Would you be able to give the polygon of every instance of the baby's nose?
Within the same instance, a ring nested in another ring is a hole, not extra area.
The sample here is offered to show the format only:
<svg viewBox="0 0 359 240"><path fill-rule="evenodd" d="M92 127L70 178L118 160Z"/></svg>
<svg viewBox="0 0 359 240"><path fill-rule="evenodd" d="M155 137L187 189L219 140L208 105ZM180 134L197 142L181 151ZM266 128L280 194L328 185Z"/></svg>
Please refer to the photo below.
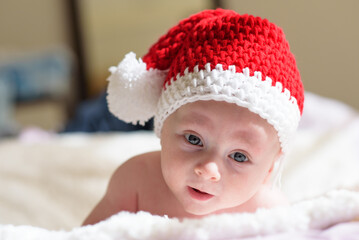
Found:
<svg viewBox="0 0 359 240"><path fill-rule="evenodd" d="M201 164L196 166L194 170L197 175L207 180L215 181L215 182L220 180L221 176L217 165L215 162L206 162L208 163Z"/></svg>

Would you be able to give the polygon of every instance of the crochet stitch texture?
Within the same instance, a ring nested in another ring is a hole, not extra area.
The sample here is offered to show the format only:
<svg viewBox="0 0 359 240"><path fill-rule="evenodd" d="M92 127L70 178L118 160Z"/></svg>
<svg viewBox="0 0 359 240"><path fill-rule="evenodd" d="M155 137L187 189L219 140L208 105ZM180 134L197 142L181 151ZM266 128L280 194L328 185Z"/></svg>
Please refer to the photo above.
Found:
<svg viewBox="0 0 359 240"><path fill-rule="evenodd" d="M294 56L290 51L289 45L285 38L283 31L274 24L265 19L246 14L242 15L230 10L217 9L204 11L190 17L182 21L171 29L152 46L147 54L143 57L143 61L147 63L147 70L152 68L163 70L170 70L165 80L164 84L170 84L170 78L176 78L177 74L183 75L186 68L191 72L197 64L199 69L205 69L205 64L210 63L211 69L215 69L217 64L221 64L224 71L227 70L230 65L234 65L237 73L248 67L252 76L256 70L262 73L262 80L269 76L272 80L272 85L275 86L276 82L281 82L284 89L290 90L292 96L296 98L300 112L302 113L304 96L303 93L303 87Z"/></svg>

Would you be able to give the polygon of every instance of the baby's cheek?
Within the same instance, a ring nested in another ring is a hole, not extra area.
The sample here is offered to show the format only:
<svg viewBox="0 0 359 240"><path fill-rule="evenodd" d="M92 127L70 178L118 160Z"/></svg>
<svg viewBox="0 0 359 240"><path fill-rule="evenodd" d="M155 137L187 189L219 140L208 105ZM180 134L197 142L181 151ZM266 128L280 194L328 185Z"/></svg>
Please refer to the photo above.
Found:
<svg viewBox="0 0 359 240"><path fill-rule="evenodd" d="M170 180L180 175L181 169L181 163L178 159L175 154L164 154L161 160L162 172L163 175L166 180Z"/></svg>
<svg viewBox="0 0 359 240"><path fill-rule="evenodd" d="M237 179L233 180L232 181L232 188L233 192L232 194L242 201L246 201L258 192L262 185L262 183L261 179L258 175L257 173L241 173L239 177Z"/></svg>
<svg viewBox="0 0 359 240"><path fill-rule="evenodd" d="M162 166L162 174L166 184L169 185L171 185L171 183L173 180L173 174L172 170L173 171L171 167L168 163L169 162L163 162L161 168Z"/></svg>

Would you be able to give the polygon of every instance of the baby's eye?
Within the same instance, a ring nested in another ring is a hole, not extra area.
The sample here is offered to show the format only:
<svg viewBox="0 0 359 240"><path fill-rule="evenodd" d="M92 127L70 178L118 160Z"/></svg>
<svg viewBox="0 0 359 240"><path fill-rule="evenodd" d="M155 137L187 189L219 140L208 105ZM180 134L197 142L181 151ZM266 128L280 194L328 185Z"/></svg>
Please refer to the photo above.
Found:
<svg viewBox="0 0 359 240"><path fill-rule="evenodd" d="M200 138L192 134L185 134L185 137L188 142L193 145L203 146L203 143L202 143Z"/></svg>
<svg viewBox="0 0 359 240"><path fill-rule="evenodd" d="M232 153L228 156L238 162L247 162L249 160L247 156L239 152L236 152Z"/></svg>

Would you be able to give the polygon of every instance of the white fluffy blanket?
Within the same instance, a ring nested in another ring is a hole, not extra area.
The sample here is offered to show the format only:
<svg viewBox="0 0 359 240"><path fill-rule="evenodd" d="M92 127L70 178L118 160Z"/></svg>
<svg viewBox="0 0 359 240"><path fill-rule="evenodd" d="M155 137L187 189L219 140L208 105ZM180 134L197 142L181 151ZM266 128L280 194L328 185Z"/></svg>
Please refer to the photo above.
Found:
<svg viewBox="0 0 359 240"><path fill-rule="evenodd" d="M159 149L159 140L151 133L121 133L90 135L84 134L59 135L35 131L27 131L20 138L0 141L0 239L229 239L241 238L254 239L259 236L263 239L312 239L316 238L327 239L335 237L349 240L351 236L359 236L359 148L359 115L347 106L332 100L325 99L308 93L301 125L286 163L282 181L282 188L292 203L291 206L266 210L262 209L253 214L228 214L211 216L199 220L187 219L181 222L176 219L169 219L164 216L155 216L142 212L135 214L123 212L93 226L80 227L82 221L103 195L109 178L117 166L133 155L144 152Z"/></svg>

